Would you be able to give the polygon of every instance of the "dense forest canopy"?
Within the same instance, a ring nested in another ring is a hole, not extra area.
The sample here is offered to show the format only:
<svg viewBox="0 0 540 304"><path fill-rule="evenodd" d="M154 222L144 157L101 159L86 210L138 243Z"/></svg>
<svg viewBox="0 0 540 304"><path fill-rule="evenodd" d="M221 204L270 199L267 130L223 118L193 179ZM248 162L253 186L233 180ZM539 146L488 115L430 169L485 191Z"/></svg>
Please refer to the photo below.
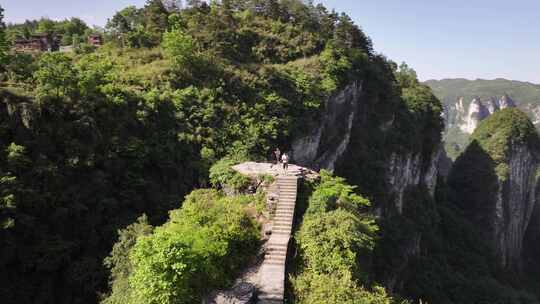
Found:
<svg viewBox="0 0 540 304"><path fill-rule="evenodd" d="M421 167L426 170L439 147L442 125L440 101L406 64L398 65L375 51L369 37L345 14L339 14L311 1L289 0L170 1L148 0L143 7L128 6L112 15L104 29L91 29L77 17L62 21L44 19L4 26L0 15L0 251L0 298L9 303L193 303L211 289L227 287L260 245L260 227L254 219L261 215L261 194L225 196L221 188L243 188L247 181L229 168L243 160L266 160L275 146L289 149L294 139L312 132L321 120L327 100L355 81L361 82L365 124L352 136L346 164L335 169L348 177L348 181L323 171L321 181L308 187L303 201L307 214L295 238L298 245L297 267L291 277L291 298L300 303L400 303L399 296L380 286L387 271L395 269L401 253L399 242L421 231L423 250L397 291L412 299L426 299L433 303L462 303L503 298L510 303L527 303L532 297L498 281L490 255L470 224L460 216L450 189L442 182L434 199L423 186L406 191L402 216L388 202L394 199L387 189L384 168L391 154L422 155ZM26 53L9 51L15 40L40 33L60 37L63 45L76 45L97 30L106 40L101 48L76 47L73 52ZM326 248L335 259L328 262L318 248ZM373 207L389 218L373 217Z"/></svg>
<svg viewBox="0 0 540 304"><path fill-rule="evenodd" d="M164 6L162 2L153 0L141 8L129 7L115 14L107 23L106 44L96 51L90 49L71 53L45 53L33 55L3 51L9 58L3 68L1 148L2 202L0 211L3 227L1 232L2 256L1 294L8 303L96 303L97 292L107 290L107 270L101 261L110 252L118 229L125 227L145 212L151 225L163 223L169 210L180 206L182 199L191 189L208 184L208 169L213 162L229 154L264 160L272 146L289 144L292 137L306 131L317 119L325 99L352 79L366 73L376 73L376 65L370 61L382 62L391 71L392 65L373 52L371 42L349 17L328 11L321 5L306 5L299 1L229 1L209 3L194 1L181 10ZM9 37L45 32L65 37L84 34L88 27L74 18L63 22L44 20L8 26Z"/></svg>

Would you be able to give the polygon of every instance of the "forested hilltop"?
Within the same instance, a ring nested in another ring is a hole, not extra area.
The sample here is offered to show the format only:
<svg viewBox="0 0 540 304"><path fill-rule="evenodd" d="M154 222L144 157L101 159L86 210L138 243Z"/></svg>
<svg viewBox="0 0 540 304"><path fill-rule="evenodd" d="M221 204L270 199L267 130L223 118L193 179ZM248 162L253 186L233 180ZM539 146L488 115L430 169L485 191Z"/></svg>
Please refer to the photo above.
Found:
<svg viewBox="0 0 540 304"><path fill-rule="evenodd" d="M267 161L276 146L290 152L294 161L321 171L321 180L302 183L297 201L299 211L293 243L296 249L287 280L287 301L291 303L447 303L536 303L536 245L516 249L513 263L502 264L499 247L484 236L490 235L461 199L476 186L467 157L450 177L466 176L473 186L464 190L454 177L448 183L437 175L441 144L442 106L429 87L420 83L411 67L397 64L374 51L370 38L346 15L327 10L323 5L297 0L270 0L188 1L182 7L170 1L148 0L143 8L128 7L111 16L105 30L89 29L76 18L60 22L44 19L5 27L0 13L0 298L6 303L198 303L213 290L228 288L262 245L261 224L268 215L263 192L252 190L273 180L263 175L254 183L232 170L230 166L246 160ZM527 118L513 111L482 127L476 137L484 145L476 150L484 159L483 176L488 176L490 189L505 196L505 176L513 177L512 140L490 142L494 124L523 137L520 155L530 155L527 190L536 180L537 138ZM61 36L61 44L73 44L72 52L24 53L10 50L16 38L34 34ZM520 235L531 245L539 238L540 213L532 202L523 218L532 218ZM103 36L105 44L98 48L83 44L85 37L97 31ZM489 159L497 159L497 173ZM481 198L472 197L471 202L481 204ZM536 197L530 190L523 197ZM518 198L508 204L524 203Z"/></svg>
<svg viewBox="0 0 540 304"><path fill-rule="evenodd" d="M442 102L444 106L444 115L446 123L446 128L444 138L447 152L454 158L465 149L470 135L479 121L492 114L502 106L517 107L528 115L538 129L540 125L540 85L527 82L516 81L498 78L492 80L478 79L474 80L460 79L453 79L431 80L425 82Z"/></svg>

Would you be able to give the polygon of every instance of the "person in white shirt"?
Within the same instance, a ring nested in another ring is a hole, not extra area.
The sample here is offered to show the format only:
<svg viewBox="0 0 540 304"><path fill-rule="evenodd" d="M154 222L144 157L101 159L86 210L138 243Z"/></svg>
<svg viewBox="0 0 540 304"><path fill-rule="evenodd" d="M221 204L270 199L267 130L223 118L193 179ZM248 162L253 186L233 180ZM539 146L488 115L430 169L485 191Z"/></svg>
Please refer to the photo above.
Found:
<svg viewBox="0 0 540 304"><path fill-rule="evenodd" d="M282 165L283 163L283 168L286 172L288 168L288 166L289 158L287 154L288 153L283 153L282 158L281 156Z"/></svg>

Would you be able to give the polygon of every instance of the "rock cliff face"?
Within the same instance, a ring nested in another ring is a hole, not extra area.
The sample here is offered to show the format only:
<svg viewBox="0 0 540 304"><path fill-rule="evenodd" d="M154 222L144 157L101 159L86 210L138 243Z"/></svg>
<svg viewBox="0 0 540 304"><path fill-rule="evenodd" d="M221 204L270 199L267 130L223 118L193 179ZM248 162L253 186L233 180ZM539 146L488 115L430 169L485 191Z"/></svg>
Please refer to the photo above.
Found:
<svg viewBox="0 0 540 304"><path fill-rule="evenodd" d="M401 213L403 209L403 200L405 191L411 186L425 185L432 196L434 193L437 179L439 155L441 151L440 149L436 149L428 159L429 165L425 167L424 162L426 161L419 152L415 154L411 153L403 154L393 153L390 158L387 173L387 180L390 187L390 191L395 194L395 206L399 213Z"/></svg>
<svg viewBox="0 0 540 304"><path fill-rule="evenodd" d="M516 109L499 112L482 122L471 138L472 142L465 152L457 159L449 179L449 184L457 195L457 204L464 210L466 215L489 242L497 256L499 265L504 268L515 270L520 270L523 265L523 252L525 236L530 231L537 231L539 227L535 227L535 221L531 221L535 207L537 208L539 195L538 188L539 183L540 153L539 138L533 125L524 113Z"/></svg>
<svg viewBox="0 0 540 304"><path fill-rule="evenodd" d="M294 161L300 165L317 169L338 170L338 175L350 178L350 174L345 171L352 166L351 159L355 162L375 162L363 157L362 153L350 146L352 140L364 148L369 148L395 128L400 128L395 125L395 113L389 113L384 117L378 118L373 105L373 101L364 93L362 83L357 81L351 84L335 95L328 99L318 128L312 133L294 140L292 147ZM426 157L419 151L415 152L402 149L398 151L392 151L387 145L383 145L383 151L369 153L379 153L384 154L384 161L373 165L377 165L377 170L385 177L380 181L384 186L385 192L393 198L391 203L398 212L402 211L404 193L409 186L425 185L433 193L436 185L437 169L437 162L440 150L438 146ZM372 137L359 135L374 126L381 135ZM374 182L363 180L360 183L369 183Z"/></svg>
<svg viewBox="0 0 540 304"><path fill-rule="evenodd" d="M293 158L299 164L304 166L318 169L322 168L334 171L336 163L342 155L349 143L353 125L353 122L357 115L358 105L362 91L362 84L359 82L354 82L338 93L327 100L321 121L318 127L313 133L295 140L292 144Z"/></svg>
<svg viewBox="0 0 540 304"><path fill-rule="evenodd" d="M509 154L508 161L509 172L506 180L499 180L499 190L496 197L495 208L495 215L493 219L493 239L500 266L516 269L519 269L522 265L523 242L527 231L531 222L531 217L536 204L538 195L537 190L538 179L537 172L539 165L537 151L533 151L528 147L524 145L517 145L511 147Z"/></svg>
<svg viewBox="0 0 540 304"><path fill-rule="evenodd" d="M463 133L472 134L480 122L496 112L506 108L516 107L516 104L507 94L499 98L491 97L484 100L477 98L473 99L466 108L464 98L462 97L452 106L446 108L444 115L444 117L447 123L447 128L458 127Z"/></svg>

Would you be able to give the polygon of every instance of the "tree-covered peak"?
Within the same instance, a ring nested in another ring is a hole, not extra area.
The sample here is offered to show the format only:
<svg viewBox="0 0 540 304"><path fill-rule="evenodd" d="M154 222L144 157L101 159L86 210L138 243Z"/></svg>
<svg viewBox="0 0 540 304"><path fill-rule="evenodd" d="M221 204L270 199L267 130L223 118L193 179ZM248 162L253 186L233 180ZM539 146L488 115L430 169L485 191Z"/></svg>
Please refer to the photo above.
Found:
<svg viewBox="0 0 540 304"><path fill-rule="evenodd" d="M508 108L497 112L481 122L471 137L472 141L477 141L490 155L497 164L506 160L510 146L514 144L525 144L534 149L538 148L540 141L538 134L534 126L526 114L518 109L514 108Z"/></svg>

